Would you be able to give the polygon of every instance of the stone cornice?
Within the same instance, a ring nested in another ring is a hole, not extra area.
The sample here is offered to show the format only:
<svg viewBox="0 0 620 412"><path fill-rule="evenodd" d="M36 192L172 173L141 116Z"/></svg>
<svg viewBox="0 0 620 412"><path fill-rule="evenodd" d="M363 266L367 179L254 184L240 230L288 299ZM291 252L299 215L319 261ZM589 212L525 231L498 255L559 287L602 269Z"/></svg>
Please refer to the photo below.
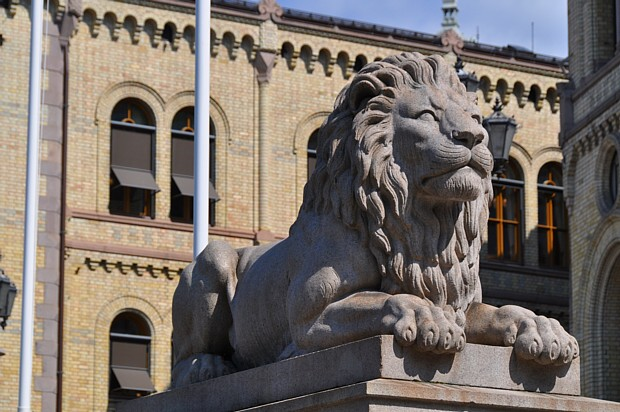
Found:
<svg viewBox="0 0 620 412"><path fill-rule="evenodd" d="M443 46L439 37L425 40L421 39L408 39L391 36L379 36L369 33L353 32L338 28L321 28L308 25L295 25L287 23L279 22L278 26L279 30L300 34L323 37L331 39L372 46L393 49L400 49L419 52L427 54L432 53L445 53L449 51L451 45ZM486 65L494 67L519 71L530 74L534 74L552 77L559 79L566 79L566 75L558 65L548 64L539 64L534 61L521 61L511 57L504 57L498 53L488 54L469 48L466 43L460 54L469 62Z"/></svg>
<svg viewBox="0 0 620 412"><path fill-rule="evenodd" d="M559 80L563 80L567 79L567 75L562 71L560 67L547 66L525 61L517 61L512 59L489 54L485 54L469 49L465 46L461 54L462 58L469 63L474 63L503 69L507 69L520 72L557 78Z"/></svg>
<svg viewBox="0 0 620 412"><path fill-rule="evenodd" d="M191 2L179 0L113 0L117 2L129 4L166 10L183 13L190 14L195 14L195 6L194 2Z"/></svg>

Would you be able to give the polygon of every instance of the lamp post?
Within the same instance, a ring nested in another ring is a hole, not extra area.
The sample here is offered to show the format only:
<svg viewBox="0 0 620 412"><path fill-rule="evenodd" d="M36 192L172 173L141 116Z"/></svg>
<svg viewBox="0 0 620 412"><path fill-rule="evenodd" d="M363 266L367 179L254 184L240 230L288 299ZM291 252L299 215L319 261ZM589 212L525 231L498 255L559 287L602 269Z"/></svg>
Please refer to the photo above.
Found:
<svg viewBox="0 0 620 412"><path fill-rule="evenodd" d="M494 166L493 173L497 175L503 173L509 158L509 152L517 126L515 119L505 116L501 111L503 106L497 97L493 109L493 113L488 117L483 119L483 126L488 133L489 137L488 146L494 158Z"/></svg>
<svg viewBox="0 0 620 412"><path fill-rule="evenodd" d="M461 82L466 88L467 92L476 92L478 88L479 82L477 76L473 73L466 72L464 69L464 63L460 56L458 56L454 67Z"/></svg>
<svg viewBox="0 0 620 412"><path fill-rule="evenodd" d="M9 317L11 313L17 290L16 286L4 272L4 270L0 268L0 320L1 318L0 325L3 330L6 326L6 322Z"/></svg>

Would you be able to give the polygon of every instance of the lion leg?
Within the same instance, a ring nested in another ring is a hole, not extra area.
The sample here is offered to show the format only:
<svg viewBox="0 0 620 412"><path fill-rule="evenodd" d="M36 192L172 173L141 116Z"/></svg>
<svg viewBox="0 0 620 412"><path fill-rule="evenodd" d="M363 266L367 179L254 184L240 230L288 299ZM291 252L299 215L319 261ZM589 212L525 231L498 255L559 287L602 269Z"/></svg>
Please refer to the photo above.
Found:
<svg viewBox="0 0 620 412"><path fill-rule="evenodd" d="M213 241L209 244L183 272L173 298L172 313L174 336L174 356L175 362L172 374L172 387L178 387L229 373L234 370L233 365L226 360L233 353L229 338L229 331L232 324L232 316L229 302L236 283L236 269L239 258L236 250L224 242Z"/></svg>
<svg viewBox="0 0 620 412"><path fill-rule="evenodd" d="M467 311L466 316L466 332L469 342L499 346L514 346L516 355L524 359L533 360L541 364L564 364L570 362L579 355L579 347L576 339L566 332L557 320L537 315L530 310L517 306L509 305L498 308L480 303L473 303Z"/></svg>
<svg viewBox="0 0 620 412"><path fill-rule="evenodd" d="M392 295L380 292L359 292L327 305L317 318L299 322L293 329L293 339L298 348L308 351L316 350L382 334L392 334L402 346L413 346L422 351L431 351L437 353L453 353L463 349L465 341L462 319L458 319L451 307L442 308L418 297L406 294Z"/></svg>

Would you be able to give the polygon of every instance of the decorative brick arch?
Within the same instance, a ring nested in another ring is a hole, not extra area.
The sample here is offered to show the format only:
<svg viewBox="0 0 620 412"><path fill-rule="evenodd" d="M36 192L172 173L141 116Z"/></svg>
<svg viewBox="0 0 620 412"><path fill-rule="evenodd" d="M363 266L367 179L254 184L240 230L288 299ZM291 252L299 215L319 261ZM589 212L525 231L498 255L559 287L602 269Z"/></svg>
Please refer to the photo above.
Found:
<svg viewBox="0 0 620 412"><path fill-rule="evenodd" d="M563 158L561 149L558 147L546 147L540 150L539 150L533 154L531 164L532 168L537 174L541 167L550 162L562 163Z"/></svg>
<svg viewBox="0 0 620 412"><path fill-rule="evenodd" d="M136 98L141 100L151 107L154 113L158 127L162 120L164 107L165 105L164 100L156 90L143 83L135 81L127 81L112 85L103 92L98 101L96 106L95 119L97 123L109 121L114 106L120 101L126 98Z"/></svg>
<svg viewBox="0 0 620 412"><path fill-rule="evenodd" d="M518 143L513 141L510 152L509 154L511 158L515 159L524 172L530 168L532 164L532 157L525 147ZM524 181L527 180L527 176L524 175Z"/></svg>
<svg viewBox="0 0 620 412"><path fill-rule="evenodd" d="M620 291L620 240L617 235L620 230L620 216L614 215L602 220L594 232L598 235L591 242L582 268L576 268L583 271L582 279L586 281L582 284L581 292L573 304L576 309L573 313L575 321L572 330L580 344L582 369L585 373L582 377L582 389L585 396L609 399L612 394L616 399L620 396L620 392L616 388L615 393L609 393L609 377L605 375L606 371L617 370L617 363L615 368L610 366L608 356L618 359L617 339L620 335L620 325L617 321L617 311L620 306L620 296L614 294ZM608 352L616 350L615 357ZM619 383L616 378L615 387ZM616 298L611 301L610 296Z"/></svg>
<svg viewBox="0 0 620 412"><path fill-rule="evenodd" d="M151 302L139 296L123 295L106 302L100 307L95 320L93 339L95 343L92 367L93 379L93 408L97 405L106 405L108 397L109 375L109 339L110 327L116 316L123 312L129 311L137 313L143 316L151 328L151 376L155 377L163 373L159 369L163 363L162 358L169 358L169 352L164 352L160 349L169 346L170 326L164 322L170 317L161 314ZM161 391L166 388L167 383L153 379L156 390Z"/></svg>
<svg viewBox="0 0 620 412"><path fill-rule="evenodd" d="M172 122L176 114L182 109L188 107L193 107L195 104L195 95L192 90L188 90L177 93L170 98L165 104L164 110L163 123L161 127L167 129L167 131L170 131Z"/></svg>

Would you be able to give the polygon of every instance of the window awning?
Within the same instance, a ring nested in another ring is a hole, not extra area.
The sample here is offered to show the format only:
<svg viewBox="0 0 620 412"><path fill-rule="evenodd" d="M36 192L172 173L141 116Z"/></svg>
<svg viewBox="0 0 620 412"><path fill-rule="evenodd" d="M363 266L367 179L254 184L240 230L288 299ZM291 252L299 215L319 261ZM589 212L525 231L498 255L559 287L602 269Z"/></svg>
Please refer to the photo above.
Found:
<svg viewBox="0 0 620 412"><path fill-rule="evenodd" d="M190 176L179 175L173 173L172 178L174 182L177 186L182 195L187 196L194 196L194 178ZM217 202L220 198L213 185L212 182L209 182L209 199Z"/></svg>
<svg viewBox="0 0 620 412"><path fill-rule="evenodd" d="M147 371L143 369L132 369L112 366L112 371L119 384L119 390L128 390L146 392L150 393L155 392L155 390L150 377Z"/></svg>
<svg viewBox="0 0 620 412"><path fill-rule="evenodd" d="M147 170L127 168L119 166L112 165L111 168L121 185L129 187L158 191L160 191L160 189L156 183L154 178L150 171Z"/></svg>

